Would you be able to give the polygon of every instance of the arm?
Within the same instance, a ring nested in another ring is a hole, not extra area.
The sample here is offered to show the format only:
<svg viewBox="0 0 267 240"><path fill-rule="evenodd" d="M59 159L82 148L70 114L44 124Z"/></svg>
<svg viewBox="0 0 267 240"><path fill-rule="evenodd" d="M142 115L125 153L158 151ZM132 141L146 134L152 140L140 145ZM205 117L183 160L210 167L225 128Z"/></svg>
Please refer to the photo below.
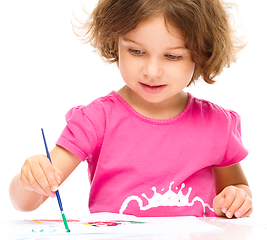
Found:
<svg viewBox="0 0 267 240"><path fill-rule="evenodd" d="M232 166L224 167L213 167L213 171L215 179L216 187L216 192L217 196L214 198L213 205L215 212L218 216L225 216L225 214L228 218L237 217L246 217L250 215L253 211L252 204L252 195L246 178L240 164L238 163Z"/></svg>
<svg viewBox="0 0 267 240"><path fill-rule="evenodd" d="M53 163L53 166L49 160L46 156L42 155L35 156L27 159L21 169L21 173L18 174L12 179L9 190L11 202L16 209L22 211L31 211L37 209L49 196L54 197L56 196L55 192L58 188L66 179L79 164L80 160L74 155L68 151L61 147L57 146L51 151L50 155Z"/></svg>

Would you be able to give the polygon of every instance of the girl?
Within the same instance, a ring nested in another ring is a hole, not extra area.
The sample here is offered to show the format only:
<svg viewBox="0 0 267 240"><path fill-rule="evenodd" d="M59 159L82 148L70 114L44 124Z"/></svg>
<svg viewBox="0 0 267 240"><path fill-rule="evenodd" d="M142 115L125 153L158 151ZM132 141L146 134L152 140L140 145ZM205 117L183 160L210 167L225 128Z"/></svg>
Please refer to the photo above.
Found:
<svg viewBox="0 0 267 240"><path fill-rule="evenodd" d="M55 192L81 161L88 161L88 171L91 184L89 203L90 212L110 212L128 214L139 216L227 216L228 218L249 216L252 211L251 192L239 162L249 154L241 142L240 116L233 111L226 110L210 102L195 98L191 94L184 92L185 88L201 77L208 83L213 83L215 77L221 73L224 67L235 61L235 54L244 46L235 42L226 12L221 1L217 0L100 0L94 11L85 23L75 29L78 36L85 42L90 42L105 60L117 63L123 79L126 85L122 88L96 100L86 106L81 106L71 109L66 115L67 124L51 153L53 166L44 155L35 156L27 159L20 172L13 179L10 186L11 201L17 210L30 211L36 209L49 197L55 197Z"/></svg>

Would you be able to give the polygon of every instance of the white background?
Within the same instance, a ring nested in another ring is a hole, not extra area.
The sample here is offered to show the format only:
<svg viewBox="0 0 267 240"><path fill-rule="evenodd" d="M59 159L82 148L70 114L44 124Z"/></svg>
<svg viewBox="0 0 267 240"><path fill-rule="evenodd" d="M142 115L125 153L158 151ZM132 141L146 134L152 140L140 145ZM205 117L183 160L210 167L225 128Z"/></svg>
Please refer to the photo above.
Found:
<svg viewBox="0 0 267 240"><path fill-rule="evenodd" d="M73 12L79 17L82 13L83 3L90 12L97 0L49 0L43 1L23 0L12 0L8 1L0 0L0 81L1 85L0 90L0 141L1 165L0 169L1 203L1 219L60 218L56 199L50 199L37 210L30 213L17 212L10 203L8 190L11 179L20 169L27 157L38 154L45 154L40 128L44 128L50 151L54 145L65 124L64 114L73 106L89 103L96 98L107 94L113 90L117 90L123 86L123 81L116 66L103 63L97 55L93 53L91 46L81 44L72 31L71 22L73 18ZM203 82L199 82L186 90L195 96L209 100L223 107L232 109L238 112L242 118L242 126L243 142L250 152L249 156L242 164L245 173L249 181L253 194L255 215L262 215L265 211L265 204L267 197L266 188L267 178L265 169L266 155L267 116L266 107L266 58L267 54L266 45L267 40L266 29L266 11L267 3L263 0L235 0L239 7L237 17L243 21L241 28L246 32L248 43L246 49L241 52L237 63L229 69L225 69L215 85L209 85ZM60 188L61 197L67 218L75 217L88 213L88 200L89 186L86 163L82 163Z"/></svg>

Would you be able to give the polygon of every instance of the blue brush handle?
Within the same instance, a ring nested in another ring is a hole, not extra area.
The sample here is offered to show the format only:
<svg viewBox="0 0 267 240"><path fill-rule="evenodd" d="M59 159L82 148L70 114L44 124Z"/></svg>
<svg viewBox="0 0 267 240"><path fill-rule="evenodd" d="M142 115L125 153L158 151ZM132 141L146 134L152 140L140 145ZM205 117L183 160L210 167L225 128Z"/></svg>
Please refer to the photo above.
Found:
<svg viewBox="0 0 267 240"><path fill-rule="evenodd" d="M60 196L58 189L56 192L57 200L60 208L61 214L63 212L63 208Z"/></svg>
<svg viewBox="0 0 267 240"><path fill-rule="evenodd" d="M51 163L52 165L52 163L48 149L44 133L43 128L41 128L43 138L46 151L47 157ZM60 196L58 189L55 193L56 193L57 199L60 209L61 212L63 212L63 208Z"/></svg>

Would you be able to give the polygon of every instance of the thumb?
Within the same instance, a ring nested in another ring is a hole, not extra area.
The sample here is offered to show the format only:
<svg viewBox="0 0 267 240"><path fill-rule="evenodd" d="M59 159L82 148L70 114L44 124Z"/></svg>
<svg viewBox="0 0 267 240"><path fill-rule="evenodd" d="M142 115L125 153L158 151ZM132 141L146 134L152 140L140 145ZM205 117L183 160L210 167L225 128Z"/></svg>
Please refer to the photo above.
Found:
<svg viewBox="0 0 267 240"><path fill-rule="evenodd" d="M220 193L214 198L213 203L213 208L217 216L224 216L223 209L222 209L224 202L224 194L223 196L222 192Z"/></svg>
<svg viewBox="0 0 267 240"><path fill-rule="evenodd" d="M53 168L55 173L55 178L58 184L60 184L61 183L63 178L63 174L61 170L57 167L54 165L53 164Z"/></svg>

